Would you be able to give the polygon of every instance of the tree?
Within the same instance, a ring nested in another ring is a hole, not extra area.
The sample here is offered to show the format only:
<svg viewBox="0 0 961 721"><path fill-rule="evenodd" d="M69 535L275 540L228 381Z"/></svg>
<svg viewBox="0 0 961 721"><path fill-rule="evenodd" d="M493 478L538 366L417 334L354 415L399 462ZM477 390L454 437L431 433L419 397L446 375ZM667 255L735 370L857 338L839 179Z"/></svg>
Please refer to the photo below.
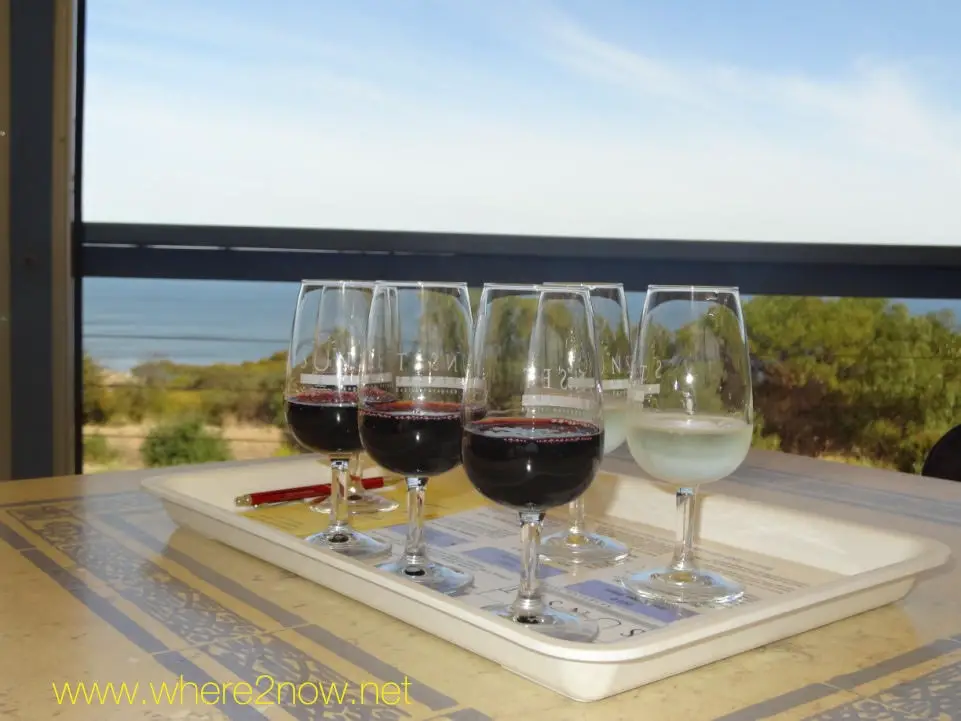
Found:
<svg viewBox="0 0 961 721"><path fill-rule="evenodd" d="M784 451L809 455L831 454L859 458L907 472L917 472L934 441L961 419L961 339L950 314L911 315L906 307L881 299L784 297L768 296L753 299L743 305L756 367L754 399L763 421L762 437L777 436Z"/></svg>

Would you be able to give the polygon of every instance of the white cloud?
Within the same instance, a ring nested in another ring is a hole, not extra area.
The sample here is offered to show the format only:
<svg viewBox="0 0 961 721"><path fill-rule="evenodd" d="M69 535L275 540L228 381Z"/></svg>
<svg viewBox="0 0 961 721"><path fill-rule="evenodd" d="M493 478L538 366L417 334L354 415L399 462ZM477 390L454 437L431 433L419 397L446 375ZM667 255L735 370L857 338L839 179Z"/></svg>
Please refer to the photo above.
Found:
<svg viewBox="0 0 961 721"><path fill-rule="evenodd" d="M803 124L829 124L836 130L847 133L845 140L890 154L904 153L957 166L961 147L961 117L952 117L931 107L919 94L907 73L898 66L859 58L845 76L827 80L794 75L771 74L715 63L668 63L600 39L564 15L554 12L542 24L548 54L571 69L620 86L645 98L689 106L692 110L714 113L725 119L737 114L749 117L760 108L778 113L795 124L794 130L805 131Z"/></svg>
<svg viewBox="0 0 961 721"><path fill-rule="evenodd" d="M548 56L575 71L605 82L612 83L624 89L669 102L675 102L706 109L712 99L706 92L711 89L704 83L700 83L680 70L658 60L605 41L591 34L578 24L565 16L555 13L541 26L548 42L545 50Z"/></svg>
<svg viewBox="0 0 961 721"><path fill-rule="evenodd" d="M959 121L922 98L906 74L878 64L861 64L834 81L772 75L714 64L685 64L646 57L603 40L572 21L556 15L539 28L544 54L570 71L572 102L518 107L486 104L461 67L454 71L436 57L432 71L449 93L426 95L361 72L340 74L333 60L298 66L282 55L232 69L224 59L193 68L192 79L220 78L208 93L146 86L108 74L92 78L88 92L85 198L87 220L404 229L637 237L864 242L961 243L961 219L954 209L961 172ZM609 90L622 108L617 112L578 106L578 91ZM524 73L502 79L504 87L522 85Z"/></svg>

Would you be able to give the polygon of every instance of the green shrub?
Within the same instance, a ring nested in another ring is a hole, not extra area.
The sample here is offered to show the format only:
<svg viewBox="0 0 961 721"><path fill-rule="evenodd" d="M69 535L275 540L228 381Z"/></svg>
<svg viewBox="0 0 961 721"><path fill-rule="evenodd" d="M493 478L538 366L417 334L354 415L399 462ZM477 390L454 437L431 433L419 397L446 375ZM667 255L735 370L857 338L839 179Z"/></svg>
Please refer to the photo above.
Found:
<svg viewBox="0 0 961 721"><path fill-rule="evenodd" d="M102 465L108 465L116 461L118 457L117 452L109 444L106 438L98 433L89 435L85 435L83 439L83 455L84 461Z"/></svg>
<svg viewBox="0 0 961 721"><path fill-rule="evenodd" d="M228 445L220 435L208 431L199 420L188 420L179 422L162 424L154 427L148 434L140 449L141 457L147 467L156 467L231 460L231 456Z"/></svg>

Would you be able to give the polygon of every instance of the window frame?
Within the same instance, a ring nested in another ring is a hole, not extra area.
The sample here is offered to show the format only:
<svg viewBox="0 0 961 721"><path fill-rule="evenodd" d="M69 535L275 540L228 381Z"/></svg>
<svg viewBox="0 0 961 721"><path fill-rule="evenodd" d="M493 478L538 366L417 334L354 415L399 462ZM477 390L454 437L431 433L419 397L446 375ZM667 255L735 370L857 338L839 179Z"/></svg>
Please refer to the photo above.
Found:
<svg viewBox="0 0 961 721"><path fill-rule="evenodd" d="M8 175L9 201L8 226L2 251L8 255L9 329L8 356L0 364L9 368L9 393L0 399L1 410L10 419L3 445L9 449L9 467L0 478L29 478L73 473L79 466L80 430L75 424L80 414L75 400L80 397L75 359L77 315L71 285L76 273L74 260L79 253L72 180L77 149L74 143L80 10L77 0L7 0L0 9L7 27L6 44L0 51L8 54L9 122L3 141L9 138Z"/></svg>
<svg viewBox="0 0 961 721"><path fill-rule="evenodd" d="M49 235L51 220L49 200L58 181L48 161L56 151L53 98L58 91L53 73L64 39L57 36L57 13L72 12L76 24L74 44L73 209L70 266L74 284L73 331L66 354L74 363L74 423L76 471L82 471L82 295L84 278L113 277L156 279L295 281L307 276L410 280L459 280L476 286L488 281L517 282L600 280L622 282L628 291L643 291L651 282L736 285L746 294L764 294L961 299L961 248L906 245L857 245L567 237L356 230L141 224L86 222L82 216L84 73L86 0L7 0L19 32L28 26L36 42L24 42L16 31L10 46L12 122L16 135L10 158L11 202L9 247L13 312L35 304L29 326L11 324L10 388L48 388L41 402L22 394L11 400L11 447L20 449L20 457L52 459L58 443L50 380L56 365L65 362L64 353L52 340L59 331L49 302L56 286L51 248L36 241ZM28 259L38 264L39 281L17 265Z"/></svg>

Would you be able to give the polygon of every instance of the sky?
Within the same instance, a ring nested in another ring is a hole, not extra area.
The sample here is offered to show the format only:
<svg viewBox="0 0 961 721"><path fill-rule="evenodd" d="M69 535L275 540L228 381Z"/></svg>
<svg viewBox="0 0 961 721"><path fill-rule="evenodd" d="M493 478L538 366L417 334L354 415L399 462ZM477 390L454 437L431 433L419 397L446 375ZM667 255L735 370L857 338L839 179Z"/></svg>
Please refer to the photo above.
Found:
<svg viewBox="0 0 961 721"><path fill-rule="evenodd" d="M726 0L218 0L89 0L84 135L84 218L89 221L420 230L677 239L961 245L961 44L961 4L953 0Z"/></svg>

